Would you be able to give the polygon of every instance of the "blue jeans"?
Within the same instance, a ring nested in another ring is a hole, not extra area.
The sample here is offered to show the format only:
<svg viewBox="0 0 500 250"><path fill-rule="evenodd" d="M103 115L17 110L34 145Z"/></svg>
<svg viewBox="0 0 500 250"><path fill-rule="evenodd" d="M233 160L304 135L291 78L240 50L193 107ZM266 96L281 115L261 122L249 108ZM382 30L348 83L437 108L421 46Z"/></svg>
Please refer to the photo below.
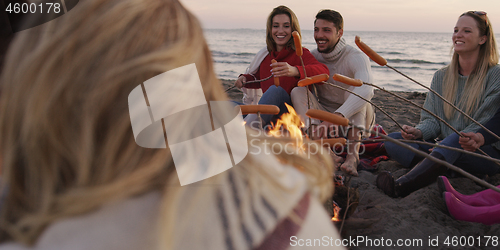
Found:
<svg viewBox="0 0 500 250"><path fill-rule="evenodd" d="M483 174L492 175L500 172L500 166L491 161L456 151L442 148L435 148L433 151L442 155L448 163L452 164L470 173L477 174ZM407 168L412 167L413 163L414 163L424 158L417 155L409 150L390 142L385 142L385 148L391 159L395 160ZM460 135L453 133L440 142L441 145L462 149L458 141ZM480 148L490 156L497 159L500 159L500 151L489 145L487 145ZM429 153L430 146L412 143L408 143L406 144L425 152ZM400 132L395 132L388 135L392 138L397 139L403 139Z"/></svg>
<svg viewBox="0 0 500 250"><path fill-rule="evenodd" d="M260 100L259 99L259 104L274 105L279 107L280 113L276 115L261 115L263 122L264 126L269 124L274 119L278 119L283 113L288 113L288 110L285 104L286 103L291 106L292 106L291 98L289 94L281 87L277 87L273 85L265 92L264 92Z"/></svg>

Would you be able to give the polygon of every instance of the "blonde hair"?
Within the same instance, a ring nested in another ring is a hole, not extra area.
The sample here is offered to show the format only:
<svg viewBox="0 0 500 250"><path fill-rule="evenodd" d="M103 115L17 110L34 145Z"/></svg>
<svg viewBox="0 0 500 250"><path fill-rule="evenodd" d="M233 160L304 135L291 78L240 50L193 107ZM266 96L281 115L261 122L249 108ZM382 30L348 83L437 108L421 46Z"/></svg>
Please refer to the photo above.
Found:
<svg viewBox="0 0 500 250"><path fill-rule="evenodd" d="M487 37L486 42L480 46L479 56L474 68L467 80L464 91L468 95L463 95L457 106L459 108L469 115L472 115L478 107L481 100L480 96L483 94L485 86L484 82L489 68L498 64L499 56L492 26L486 14L482 15L479 15L472 11L462 13L460 17L465 16L471 17L475 20L481 36L486 35ZM457 85L459 77L459 56L455 51L450 64L447 68L444 79L443 90L443 97L452 103L456 102ZM443 107L446 118L451 120L456 110L449 105L445 103Z"/></svg>
<svg viewBox="0 0 500 250"><path fill-rule="evenodd" d="M273 9L273 10L269 15L267 20L266 29L266 40L267 48L269 52L276 51L276 44L273 38L272 34L272 30L273 20L274 16L281 14L286 14L290 19L292 32L297 31L300 35L302 37L299 23L298 19L292 10L285 6L281 5ZM290 38L290 39L285 46L287 48L291 48L295 50L294 38Z"/></svg>
<svg viewBox="0 0 500 250"><path fill-rule="evenodd" d="M57 220L89 212L107 203L156 190L163 192L161 217L169 218L173 215L171 203L175 193L169 186L177 179L169 150L143 148L137 145L133 137L128 110L128 94L138 85L159 74L195 62L207 100L223 100L227 98L214 72L211 54L205 40L199 21L176 0L89 0L79 2L78 6L66 14L48 23L19 33L12 45L1 81L2 95L0 102L0 139L1 157L3 161L2 190L5 195L0 213L0 242L11 240L30 245L34 243L46 227ZM323 198L331 192L331 161L320 154L310 162L298 155L277 155L281 159L294 165L309 166L321 163L326 166L319 169L306 168L310 181L322 187ZM169 245L168 239L175 226L168 222L160 220L159 227L165 237L160 245ZM196 117L178 121L182 126L196 123ZM247 157L240 165L251 169L253 157ZM263 176L271 181L273 176Z"/></svg>

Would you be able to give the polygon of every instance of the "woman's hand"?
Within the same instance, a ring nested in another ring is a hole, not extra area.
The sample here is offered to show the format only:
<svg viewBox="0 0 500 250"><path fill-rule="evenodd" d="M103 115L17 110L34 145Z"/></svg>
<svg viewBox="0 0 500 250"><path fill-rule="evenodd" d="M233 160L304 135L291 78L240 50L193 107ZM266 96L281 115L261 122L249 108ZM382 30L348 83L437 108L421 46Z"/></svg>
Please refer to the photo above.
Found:
<svg viewBox="0 0 500 250"><path fill-rule="evenodd" d="M404 125L403 124L403 129L401 132L402 137L407 140L416 140L422 138L422 134L421 130L415 128L410 126Z"/></svg>
<svg viewBox="0 0 500 250"><path fill-rule="evenodd" d="M235 81L234 86L236 86L236 87L241 89L246 82L246 77L242 75L243 76L241 76Z"/></svg>
<svg viewBox="0 0 500 250"><path fill-rule="evenodd" d="M461 133L461 137L459 138L459 142L464 150L474 152L479 148L484 145L484 138L482 134L480 133L469 132L467 133Z"/></svg>
<svg viewBox="0 0 500 250"><path fill-rule="evenodd" d="M277 62L272 64L271 63L272 71L271 69L272 74L276 77L282 77L286 76L291 77L299 77L300 75L298 68L294 66L289 65L287 62Z"/></svg>

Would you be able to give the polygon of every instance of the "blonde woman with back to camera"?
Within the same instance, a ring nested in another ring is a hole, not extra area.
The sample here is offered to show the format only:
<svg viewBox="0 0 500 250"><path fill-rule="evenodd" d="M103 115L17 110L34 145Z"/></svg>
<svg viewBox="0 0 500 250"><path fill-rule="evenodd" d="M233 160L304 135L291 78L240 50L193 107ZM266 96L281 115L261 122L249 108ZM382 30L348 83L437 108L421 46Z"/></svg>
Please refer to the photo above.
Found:
<svg viewBox="0 0 500 250"><path fill-rule="evenodd" d="M291 248L291 238L312 239L326 235L338 239L338 235L321 204L332 192L332 163L329 155L313 155L308 159L301 155L271 154L249 155L236 166L211 178L181 187L169 149L150 149L137 146L132 131L127 97L135 87L159 74L195 63L206 99L210 101L227 100L223 89L214 72L211 55L198 20L176 0L83 0L70 12L50 22L19 33L13 42L7 57L1 82L0 117L1 158L3 167L2 180L2 201L0 215L0 249L284 249ZM182 117L169 125L177 129L196 130L197 117ZM163 105L174 108L185 104L166 98ZM272 145L284 145L285 139L268 139ZM215 156L204 155L206 162L219 161ZM188 95L181 101L192 102Z"/></svg>

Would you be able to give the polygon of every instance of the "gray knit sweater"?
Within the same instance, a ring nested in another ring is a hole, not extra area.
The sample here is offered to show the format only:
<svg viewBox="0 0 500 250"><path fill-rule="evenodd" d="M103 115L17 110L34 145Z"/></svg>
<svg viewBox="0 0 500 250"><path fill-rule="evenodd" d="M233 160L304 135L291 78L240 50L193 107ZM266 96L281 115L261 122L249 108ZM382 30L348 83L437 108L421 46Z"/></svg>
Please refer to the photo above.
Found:
<svg viewBox="0 0 500 250"><path fill-rule="evenodd" d="M365 82L373 83L373 80L370 63L368 57L359 50L351 46L346 44L345 39L341 38L331 53L321 53L316 49L310 51L318 61L325 64L328 68L330 72L330 76L328 82L350 90L370 101L374 94L372 86L365 85L358 87L350 86L340 82L334 81L331 77L336 73L341 74L352 78L359 79ZM336 111L348 118L360 111L367 103L358 97L347 92L326 84L317 86L318 94L318 98L321 105L329 107L337 105L341 105Z"/></svg>
<svg viewBox="0 0 500 250"><path fill-rule="evenodd" d="M488 70L485 82L485 88L480 100L480 104L476 111L470 116L480 123L484 124L494 115L500 101L500 65L496 65ZM444 102L434 94L429 92L423 106L447 122L458 131L463 132L476 132L480 127L458 112L455 113L451 120L445 118L443 106ZM437 138L442 139L453 133L453 130L426 112L422 110L420 122L415 128L422 130L423 139L426 140ZM445 73L448 67L439 70L435 73L430 87L442 96L443 94L442 86ZM457 94L455 106L458 102L465 94L464 89L468 76L459 76ZM498 149L500 149L500 142L493 144Z"/></svg>

